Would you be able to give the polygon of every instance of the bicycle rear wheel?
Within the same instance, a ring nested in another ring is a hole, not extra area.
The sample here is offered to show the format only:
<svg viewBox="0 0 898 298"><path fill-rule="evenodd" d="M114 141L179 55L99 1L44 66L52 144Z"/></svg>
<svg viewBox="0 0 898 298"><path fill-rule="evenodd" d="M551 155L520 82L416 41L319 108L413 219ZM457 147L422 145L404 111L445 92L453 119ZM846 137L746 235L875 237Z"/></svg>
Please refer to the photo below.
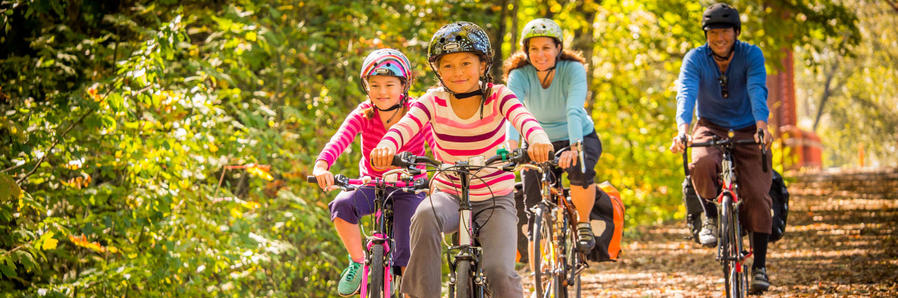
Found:
<svg viewBox="0 0 898 298"><path fill-rule="evenodd" d="M374 298L390 298L388 297L384 297L384 274L389 271L385 269L385 265L384 246L381 244L376 244L371 247L371 252L369 267L370 269L368 278L367 297Z"/></svg>
<svg viewBox="0 0 898 298"><path fill-rule="evenodd" d="M530 262L534 273L534 290L537 297L549 297L554 289L554 265L555 257L550 216L545 205L539 204L534 209L530 230L531 234L529 245L529 251L531 254L531 258Z"/></svg>

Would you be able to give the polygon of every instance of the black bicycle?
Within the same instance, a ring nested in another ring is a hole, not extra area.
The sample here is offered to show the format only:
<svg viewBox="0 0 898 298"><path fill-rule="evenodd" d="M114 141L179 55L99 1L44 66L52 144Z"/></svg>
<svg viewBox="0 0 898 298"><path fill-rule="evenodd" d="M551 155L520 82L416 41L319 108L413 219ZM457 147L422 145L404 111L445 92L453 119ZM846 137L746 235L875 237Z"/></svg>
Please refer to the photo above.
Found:
<svg viewBox="0 0 898 298"><path fill-rule="evenodd" d="M446 255L450 270L449 283L449 297L467 298L472 297L489 297L488 282L482 268L482 249L477 239L479 235L479 226L475 225L473 219L477 216L472 213L472 207L469 197L469 184L472 179L481 179L472 172L488 168L495 168L494 164L505 162L511 162L500 168L505 171L513 170L514 164L527 156L523 148L510 152L504 149L500 149L495 156L485 159L481 157L473 157L466 161L461 161L450 164L445 164L431 159L425 156L416 156L406 152L395 155L392 162L394 166L405 167L411 174L421 170L416 167L420 164L432 167L433 177L443 174L454 174L459 180L460 187L459 196L459 230L457 234L457 242L448 249Z"/></svg>
<svg viewBox="0 0 898 298"><path fill-rule="evenodd" d="M746 250L743 244L743 232L739 218L739 210L744 202L739 198L733 154L734 147L742 145L758 145L763 144L763 135L760 143L752 139L735 140L733 137L734 133L730 130L727 138L714 136L710 142L693 143L688 147L719 147L723 153L721 165L720 180L722 188L715 201L718 212L718 233L717 260L722 263L725 280L725 291L727 297L744 297L748 295L749 281L745 260L752 255L751 249ZM762 151L762 167L764 172L768 171L766 158L767 154L765 147ZM687 153L684 149L683 157L684 173L689 177Z"/></svg>
<svg viewBox="0 0 898 298"><path fill-rule="evenodd" d="M548 297L563 298L568 297L569 288L574 289L574 297L581 297L581 282L580 275L588 266L584 254L575 249L579 239L575 229L578 221L578 214L571 200L568 188L563 187L560 175L563 171L558 165L558 160L561 154L570 148L563 148L556 153L554 160L541 163L528 162L519 164L520 168L536 170L540 175L540 201L530 208L529 219L529 235L528 248L530 264L532 264L536 297Z"/></svg>
<svg viewBox="0 0 898 298"><path fill-rule="evenodd" d="M374 203L375 211L371 217L373 229L370 235L366 236L366 257L359 294L361 298L389 298L396 294L393 290L398 287L393 281L400 281L398 269L393 270L393 260L391 252L391 248L395 247L392 228L393 224L393 202L390 198L393 193L398 191L411 192L426 190L428 186L426 178L413 179L411 175L405 175L402 169L394 169L383 174L382 177L390 177L397 174L401 177L393 181L377 178L371 180L355 179L350 179L341 174L334 175L334 185L338 186L345 191L350 191L365 187L370 187L374 189L375 195ZM317 183L316 176L307 176L307 182L312 183Z"/></svg>

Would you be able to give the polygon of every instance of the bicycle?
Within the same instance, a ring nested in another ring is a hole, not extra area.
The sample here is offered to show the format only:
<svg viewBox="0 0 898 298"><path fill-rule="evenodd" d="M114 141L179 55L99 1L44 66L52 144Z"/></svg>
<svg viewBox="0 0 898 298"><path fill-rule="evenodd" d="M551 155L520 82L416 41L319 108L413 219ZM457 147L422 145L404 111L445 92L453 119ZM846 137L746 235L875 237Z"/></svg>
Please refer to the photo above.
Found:
<svg viewBox="0 0 898 298"><path fill-rule="evenodd" d="M448 165L431 159L425 156L417 156L404 152L394 156L392 165L406 168L409 173L414 173L421 170L416 167L422 163L433 168L434 177L446 173L454 173L459 180L459 230L457 234L457 243L449 247L446 253L446 258L450 268L449 285L449 297L465 298L470 297L487 297L491 296L488 290L488 281L483 271L482 262L482 249L477 240L479 233L479 227L474 224L474 219L477 215L472 213L472 206L469 196L469 182L473 179L480 179L472 172L491 167L494 164L501 162L514 162L522 159L527 153L521 149L510 152L504 149L500 149L495 156L485 159L481 156L474 157ZM505 171L510 171L514 168L507 165L500 168Z"/></svg>
<svg viewBox="0 0 898 298"><path fill-rule="evenodd" d="M556 152L554 160L541 163L528 162L520 164L520 168L533 169L540 173L540 182L541 198L530 210L528 251L534 274L535 293L537 297L550 297L561 298L568 297L568 287L573 286L575 297L581 297L581 284L580 275L588 266L584 254L576 249L578 238L576 231L576 226L579 216L570 198L569 189L563 187L560 177L561 169L557 164L559 156L570 147L566 147Z"/></svg>
<svg viewBox="0 0 898 298"><path fill-rule="evenodd" d="M750 247L746 252L743 245L741 223L739 219L739 210L743 202L739 198L732 150L738 145L756 145L763 144L763 134L761 134L761 143L751 139L735 140L733 130L729 130L727 139L714 136L710 142L692 143L687 147L719 147L723 153L720 176L721 190L715 201L718 211L718 236L717 259L723 266L726 297L744 297L748 295L749 282L745 260L753 255ZM762 151L762 171L768 171L766 146ZM683 155L684 173L689 177L687 150L684 149Z"/></svg>
<svg viewBox="0 0 898 298"><path fill-rule="evenodd" d="M395 191L415 192L427 189L428 185L426 178L412 179L410 175L402 175L398 181L392 181L382 178L376 178L371 180L363 179L350 179L341 174L334 175L334 185L338 186L345 191L350 191L365 187L374 187L375 197L374 203L375 211L371 217L373 229L371 234L366 236L366 258L363 270L361 285L359 292L361 298L388 298L395 294L393 290L393 280L400 280L398 270L393 270L393 263L391 253L394 242L392 236L393 214L392 201L390 197ZM388 177L395 174L400 174L403 169L394 169L383 174L382 177ZM307 176L307 182L317 184L316 176ZM394 189L388 193L388 187Z"/></svg>

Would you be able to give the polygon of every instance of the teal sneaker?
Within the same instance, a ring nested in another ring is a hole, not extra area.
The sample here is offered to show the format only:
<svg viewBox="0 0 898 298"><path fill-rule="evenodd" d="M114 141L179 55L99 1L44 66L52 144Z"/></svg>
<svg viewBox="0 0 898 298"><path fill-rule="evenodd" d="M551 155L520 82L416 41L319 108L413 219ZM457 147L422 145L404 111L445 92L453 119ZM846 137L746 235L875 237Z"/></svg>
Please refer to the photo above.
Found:
<svg viewBox="0 0 898 298"><path fill-rule="evenodd" d="M350 296L356 294L359 290L363 272L363 264L355 262L350 257L350 263L346 269L341 273L341 277L338 286L338 294L341 296Z"/></svg>

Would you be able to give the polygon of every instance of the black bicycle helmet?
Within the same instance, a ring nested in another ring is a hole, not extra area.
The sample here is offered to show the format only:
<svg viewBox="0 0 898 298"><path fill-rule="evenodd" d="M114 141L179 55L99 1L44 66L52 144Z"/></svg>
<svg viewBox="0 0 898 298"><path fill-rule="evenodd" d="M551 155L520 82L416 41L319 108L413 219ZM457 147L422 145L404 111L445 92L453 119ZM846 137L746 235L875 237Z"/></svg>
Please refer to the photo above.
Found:
<svg viewBox="0 0 898 298"><path fill-rule="evenodd" d="M440 28L433 36L428 47L428 60L432 71L442 83L442 79L437 69L437 63L440 57L446 54L468 52L479 56L486 64L486 68L480 78L481 84L479 90L465 93L458 93L448 88L445 89L459 99L476 95L481 95L481 102L480 113L482 119L483 113L483 104L488 96L488 85L492 79L491 71L493 54L490 41L486 32L480 27L470 22L462 21L458 21L446 25Z"/></svg>
<svg viewBox="0 0 898 298"><path fill-rule="evenodd" d="M433 69L433 64L437 62L439 58L446 54L465 52L470 52L479 55L483 60L487 62L487 68L491 68L493 55L489 38L485 31L475 24L464 21L459 21L448 24L439 29L433 36L429 44L428 51L428 59Z"/></svg>
<svg viewBox="0 0 898 298"><path fill-rule="evenodd" d="M741 22L738 10L728 4L722 3L715 3L706 9L703 14L702 21L702 27L705 32L711 29L726 28L734 28L735 31L741 31Z"/></svg>

